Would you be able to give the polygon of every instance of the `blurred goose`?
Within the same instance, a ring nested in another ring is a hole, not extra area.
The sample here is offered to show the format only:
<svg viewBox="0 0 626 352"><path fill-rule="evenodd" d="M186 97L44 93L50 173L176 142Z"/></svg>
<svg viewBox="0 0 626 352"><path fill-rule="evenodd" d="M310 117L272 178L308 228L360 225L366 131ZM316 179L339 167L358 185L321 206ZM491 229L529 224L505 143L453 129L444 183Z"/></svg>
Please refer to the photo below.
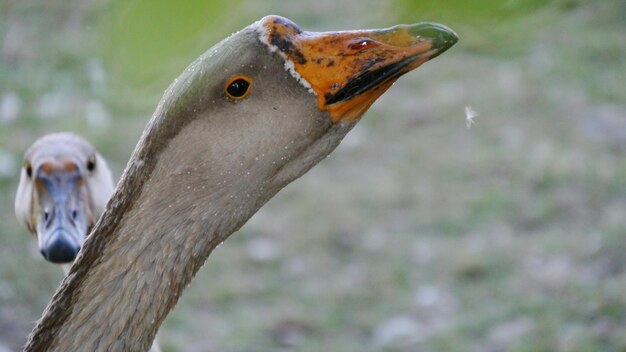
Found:
<svg viewBox="0 0 626 352"><path fill-rule="evenodd" d="M159 326L213 249L241 226L264 204L283 187L303 174L333 151L370 105L402 75L445 51L458 40L453 31L439 24L421 24L373 30L316 33L303 31L290 20L276 16L268 16L229 37L210 49L187 68L168 89L143 133L112 199L77 260L29 338L25 351L147 351Z"/></svg>
<svg viewBox="0 0 626 352"><path fill-rule="evenodd" d="M107 164L100 154L86 140L72 133L55 133L42 136L26 151L15 201L15 210L18 220L37 238L40 251L44 258L52 263L61 264L66 272L69 268L69 263L73 262L87 235L104 210L106 204L114 190L113 180Z"/></svg>
<svg viewBox="0 0 626 352"><path fill-rule="evenodd" d="M92 145L78 135L70 133L55 133L42 136L26 151L15 203L15 211L19 220L37 237L40 251L45 259L53 263L61 264L66 274L89 233L102 213L114 189L113 178L105 160ZM160 351L156 338L150 350L154 352Z"/></svg>
<svg viewBox="0 0 626 352"><path fill-rule="evenodd" d="M53 133L41 137L26 151L15 201L15 211L18 218L38 240L39 249L44 258L50 262L62 265L63 270L67 274L83 243L103 211L114 190L113 178L105 160L90 143L76 134L68 133ZM160 352L159 343L155 339L150 352Z"/></svg>

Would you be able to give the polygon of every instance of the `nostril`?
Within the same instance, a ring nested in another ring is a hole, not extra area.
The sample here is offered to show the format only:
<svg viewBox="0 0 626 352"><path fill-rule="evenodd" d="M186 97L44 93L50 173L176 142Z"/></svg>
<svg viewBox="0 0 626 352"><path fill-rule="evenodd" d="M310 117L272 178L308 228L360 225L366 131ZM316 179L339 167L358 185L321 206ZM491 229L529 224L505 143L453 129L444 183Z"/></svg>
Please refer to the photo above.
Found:
<svg viewBox="0 0 626 352"><path fill-rule="evenodd" d="M76 220L78 215L77 210L73 210L72 213L72 220Z"/></svg>
<svg viewBox="0 0 626 352"><path fill-rule="evenodd" d="M353 50L359 50L361 51L378 45L377 43L368 38L363 38L361 39L360 39L356 42L349 44L349 48Z"/></svg>
<svg viewBox="0 0 626 352"><path fill-rule="evenodd" d="M44 211L44 220L47 221L49 220L50 216L50 215L49 211Z"/></svg>
<svg viewBox="0 0 626 352"><path fill-rule="evenodd" d="M47 253L44 249L40 249L40 251L41 255L45 258L44 259L48 260Z"/></svg>

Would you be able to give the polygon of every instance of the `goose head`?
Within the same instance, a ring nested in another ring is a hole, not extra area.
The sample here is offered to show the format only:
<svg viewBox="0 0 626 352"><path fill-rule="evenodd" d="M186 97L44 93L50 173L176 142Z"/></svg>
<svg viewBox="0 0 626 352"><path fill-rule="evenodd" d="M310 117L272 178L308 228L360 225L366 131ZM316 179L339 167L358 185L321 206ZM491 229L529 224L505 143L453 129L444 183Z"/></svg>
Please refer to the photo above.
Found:
<svg viewBox="0 0 626 352"><path fill-rule="evenodd" d="M103 211L114 188L111 174L104 159L89 143L77 135L69 133L57 133L46 135L40 138L26 151L15 201L15 210L17 218L37 238L40 251L44 258L53 263L69 263L74 260L87 235Z"/></svg>
<svg viewBox="0 0 626 352"><path fill-rule="evenodd" d="M227 38L210 49L187 68L167 90L150 121L129 164L127 176L130 177L136 166L138 174L128 184L134 184L123 196L121 191L116 203L123 203L122 198L135 198L143 188L145 194L164 193L161 198L174 200L171 202L162 200L170 209L180 203L182 214L192 214L192 209L200 207L196 215L203 218L225 212L236 215L234 218L245 219L286 184L297 178L328 155L371 105L381 95L401 76L442 53L459 40L454 32L441 24L400 25L386 29L312 33L301 29L294 22L279 16L268 16ZM154 184L155 188L145 193L146 188ZM237 197L243 197L241 201L232 201ZM148 202L155 201L155 197L149 197Z"/></svg>
<svg viewBox="0 0 626 352"><path fill-rule="evenodd" d="M112 198L72 268L31 335L25 351L121 350L138 351L148 349L161 323L213 249L239 228L278 191L329 155L375 100L401 76L445 51L457 41L457 36L448 28L435 24L402 25L384 29L317 33L304 31L288 19L276 16L267 16L215 45L189 66L168 88L143 132Z"/></svg>

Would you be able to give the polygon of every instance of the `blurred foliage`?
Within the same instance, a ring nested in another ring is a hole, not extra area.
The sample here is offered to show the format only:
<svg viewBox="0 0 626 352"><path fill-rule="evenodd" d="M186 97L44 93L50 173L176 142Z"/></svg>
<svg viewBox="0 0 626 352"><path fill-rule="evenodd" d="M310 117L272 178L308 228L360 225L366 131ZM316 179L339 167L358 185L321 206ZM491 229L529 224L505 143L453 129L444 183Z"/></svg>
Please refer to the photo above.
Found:
<svg viewBox="0 0 626 352"><path fill-rule="evenodd" d="M492 26L495 24L501 24L531 14L549 4L555 0L483 0L465 1L461 0L435 1L393 0L400 6L402 11L397 11L403 17L407 17L412 16L414 21L417 18L421 20L450 22L456 24L466 24L476 26Z"/></svg>
<svg viewBox="0 0 626 352"><path fill-rule="evenodd" d="M236 9L242 1L215 1L195 0L180 2L165 0L134 0L132 1L114 1L109 5L105 16L101 17L99 22L102 27L99 32L101 40L98 50L105 60L105 64L115 72L123 77L124 83L135 87L140 86L153 85L161 88L175 78L162 73L182 70L181 65L186 65L196 57L227 34L238 29L242 20L238 18Z"/></svg>
<svg viewBox="0 0 626 352"><path fill-rule="evenodd" d="M437 21L448 24L460 34L466 48L472 48L483 53L518 54L522 48L532 42L538 33L531 29L521 29L525 26L529 25L536 26L530 20L555 0L488 0L466 1L460 0L438 1L394 0L399 9L400 19L405 22L426 21Z"/></svg>

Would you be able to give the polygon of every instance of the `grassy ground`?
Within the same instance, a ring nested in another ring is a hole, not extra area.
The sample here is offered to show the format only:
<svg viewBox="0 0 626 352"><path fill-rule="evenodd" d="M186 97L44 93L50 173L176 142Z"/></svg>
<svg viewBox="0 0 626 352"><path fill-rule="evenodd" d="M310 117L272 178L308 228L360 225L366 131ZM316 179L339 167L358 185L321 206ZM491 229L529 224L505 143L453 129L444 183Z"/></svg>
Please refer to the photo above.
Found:
<svg viewBox="0 0 626 352"><path fill-rule="evenodd" d="M370 111L331 157L279 194L245 226L213 253L160 331L164 351L626 351L626 75L626 5L619 1L550 1L504 23L473 21L457 13L441 12L442 21L457 29L463 40L449 52L400 80ZM33 239L13 220L12 205L21 154L37 136L48 131L71 130L87 135L110 160L118 177L165 85L208 44L266 13L278 12L311 29L333 29L380 26L423 19L412 1L319 2L315 5L243 2L222 10L214 29L200 31L180 55L180 47L160 53L170 68L157 77L159 59L138 74L126 63L136 56L119 31L118 13L132 18L133 12L118 3L80 1L22 2L0 2L0 164L0 348L18 349L61 279L61 271L41 259ZM470 130L465 125L463 107L470 105L480 113ZM99 25L103 13L115 20ZM429 20L439 18L428 9Z"/></svg>

